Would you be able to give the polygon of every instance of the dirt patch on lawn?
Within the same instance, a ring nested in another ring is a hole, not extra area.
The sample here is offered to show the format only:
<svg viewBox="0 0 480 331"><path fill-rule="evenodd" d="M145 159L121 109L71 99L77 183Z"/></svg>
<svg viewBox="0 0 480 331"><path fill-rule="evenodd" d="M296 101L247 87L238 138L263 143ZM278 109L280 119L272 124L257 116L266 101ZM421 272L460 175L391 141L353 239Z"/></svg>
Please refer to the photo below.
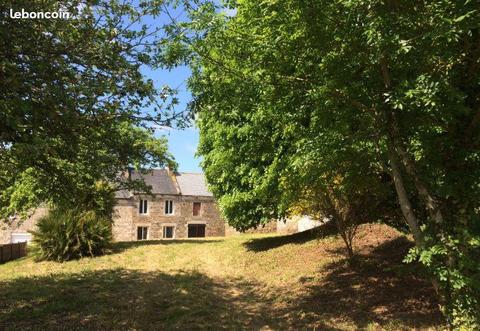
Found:
<svg viewBox="0 0 480 331"><path fill-rule="evenodd" d="M345 257L345 250L340 238L333 240L324 240L325 236L309 249L304 251L299 251L298 259L289 264L299 268L320 259L331 261L321 266L317 272L309 277L299 277L297 284L289 284L283 288L283 296L279 295L273 300L277 317L282 319L291 328L300 328L305 327L321 329L369 329L408 330L412 329L427 330L441 329L443 324L436 295L426 276L419 265L408 265L402 262L404 257L414 244L409 238L391 227L381 224L366 224L359 227L355 243L357 259L352 265ZM281 244L304 243L315 239L315 231L287 236L280 239ZM261 244L249 241L247 247L259 249L277 249L282 246L274 242L274 238L263 238ZM259 291L267 293L267 288ZM333 232L328 232L327 236L331 236ZM271 291L265 297L272 295Z"/></svg>

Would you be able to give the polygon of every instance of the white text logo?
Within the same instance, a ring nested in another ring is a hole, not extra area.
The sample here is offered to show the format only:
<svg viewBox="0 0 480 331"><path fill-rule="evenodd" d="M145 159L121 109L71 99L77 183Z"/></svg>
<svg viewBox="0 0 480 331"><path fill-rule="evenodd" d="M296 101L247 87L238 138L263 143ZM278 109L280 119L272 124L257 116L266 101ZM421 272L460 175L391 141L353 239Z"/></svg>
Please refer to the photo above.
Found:
<svg viewBox="0 0 480 331"><path fill-rule="evenodd" d="M49 12L29 12L25 11L22 7L21 12L16 11L15 13L11 8L10 11L10 18L17 19L69 19L70 17L70 13L65 11Z"/></svg>

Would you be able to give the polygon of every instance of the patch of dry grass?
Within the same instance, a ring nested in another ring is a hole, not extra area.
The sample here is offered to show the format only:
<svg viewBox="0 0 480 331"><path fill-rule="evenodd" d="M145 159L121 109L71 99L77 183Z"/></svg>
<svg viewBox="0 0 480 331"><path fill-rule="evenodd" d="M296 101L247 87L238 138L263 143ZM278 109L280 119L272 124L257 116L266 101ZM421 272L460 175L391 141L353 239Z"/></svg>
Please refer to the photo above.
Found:
<svg viewBox="0 0 480 331"><path fill-rule="evenodd" d="M347 330L360 329L436 329L442 327L433 292L428 283L400 263L411 242L394 230L384 225L364 225L360 229L356 247L361 256L355 266L350 266L344 259L342 241L327 227L320 233L303 233L289 236L267 235L245 235L234 237L197 240L158 241L115 244L112 255L63 263L46 262L36 263L29 257L0 266L0 329L203 329L302 329L309 328Z"/></svg>

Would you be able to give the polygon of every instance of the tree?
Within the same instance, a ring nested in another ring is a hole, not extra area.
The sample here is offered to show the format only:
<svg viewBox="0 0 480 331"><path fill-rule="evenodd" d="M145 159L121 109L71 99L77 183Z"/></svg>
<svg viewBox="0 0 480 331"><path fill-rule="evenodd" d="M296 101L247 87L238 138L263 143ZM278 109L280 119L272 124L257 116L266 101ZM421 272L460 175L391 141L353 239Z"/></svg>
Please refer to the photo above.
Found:
<svg viewBox="0 0 480 331"><path fill-rule="evenodd" d="M0 17L0 165L0 218L5 219L19 214L23 215L43 202L66 206L85 205L85 208L95 207L96 199L106 188L100 183L120 183L119 174L129 166L140 168L165 165L176 166L167 150L167 141L162 138L158 139L153 136L155 125L168 125L186 119L173 110L172 90L166 88L159 90L142 75L141 67L154 66L159 62L157 43L160 27L149 28L144 22L145 16L157 17L160 13L158 3L141 1L137 6L114 0L101 0L92 2L70 1L61 4L57 1L2 1L0 11L8 15L10 10L19 11L23 8L33 12L63 10L74 16L70 19L14 19L7 16ZM110 191L120 188L114 185L105 190ZM133 185L124 181L119 185Z"/></svg>
<svg viewBox="0 0 480 331"><path fill-rule="evenodd" d="M286 217L293 206L300 204L307 205L310 213L321 213L335 220L345 242L349 256L353 256L352 239L359 222L384 218L388 208L367 208L373 206L393 206L387 202L392 182L385 179L386 170L374 157L377 146L358 134L357 124L343 123L345 114L313 112L314 97L309 90L312 85L303 79L296 79L276 70L290 71L289 56L295 57L302 42L298 37L291 49L282 45L282 55L274 54L277 50L265 40L259 40L259 31L249 25L248 18L238 15L233 19L227 19L229 26L223 25L224 17L212 15L216 7L209 3L196 11L192 24L195 32L207 27L209 32L206 38L200 33L198 37L186 41L193 53L199 55L190 63L195 73L189 82L195 97L192 107L199 115L198 123L201 131L199 151L204 157L204 169L212 190L218 198L223 212L230 224L240 230L256 227L273 219ZM270 30L271 38L280 38L278 31ZM268 59L280 57L283 63L273 63ZM295 23L300 27L305 24L300 18ZM272 24L265 20L265 29ZM305 203L306 197L315 201Z"/></svg>
<svg viewBox="0 0 480 331"><path fill-rule="evenodd" d="M282 217L294 201L288 184L296 181L296 171L306 164L309 171L305 176L312 179L305 186L319 181L328 189L328 179L364 177L368 169L376 169L377 178L383 171L391 174L400 209L417 244L409 258L423 263L433 275L435 286L443 298L444 311L453 326L478 327L480 280L479 260L480 252L479 202L480 198L480 74L480 10L478 3L470 1L425 1L421 2L381 1L242 1L227 2L237 13L233 16L225 15L211 3L193 9L191 22L183 23L184 29L191 29L190 33L180 33L175 40L182 40L190 57L193 74L190 84L194 94L192 109L198 113L201 136L200 152L207 177L226 217L239 229L253 227L274 217ZM351 185L365 194L365 186L360 181ZM365 155L367 162L359 162L358 155ZM319 172L334 176L316 176ZM318 166L308 167L309 162Z"/></svg>

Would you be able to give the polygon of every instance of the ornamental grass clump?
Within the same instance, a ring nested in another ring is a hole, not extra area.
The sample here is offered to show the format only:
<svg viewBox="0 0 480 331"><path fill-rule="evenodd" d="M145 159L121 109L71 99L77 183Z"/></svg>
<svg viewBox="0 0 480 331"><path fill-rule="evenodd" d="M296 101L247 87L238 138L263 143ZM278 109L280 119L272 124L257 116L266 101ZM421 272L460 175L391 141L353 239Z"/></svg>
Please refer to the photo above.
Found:
<svg viewBox="0 0 480 331"><path fill-rule="evenodd" d="M61 262L86 257L91 257L101 255L106 253L112 238L111 225L111 220L107 217L99 215L94 211L53 209L49 214L38 221L36 231L32 231L33 237L33 254L37 260L49 260Z"/></svg>

